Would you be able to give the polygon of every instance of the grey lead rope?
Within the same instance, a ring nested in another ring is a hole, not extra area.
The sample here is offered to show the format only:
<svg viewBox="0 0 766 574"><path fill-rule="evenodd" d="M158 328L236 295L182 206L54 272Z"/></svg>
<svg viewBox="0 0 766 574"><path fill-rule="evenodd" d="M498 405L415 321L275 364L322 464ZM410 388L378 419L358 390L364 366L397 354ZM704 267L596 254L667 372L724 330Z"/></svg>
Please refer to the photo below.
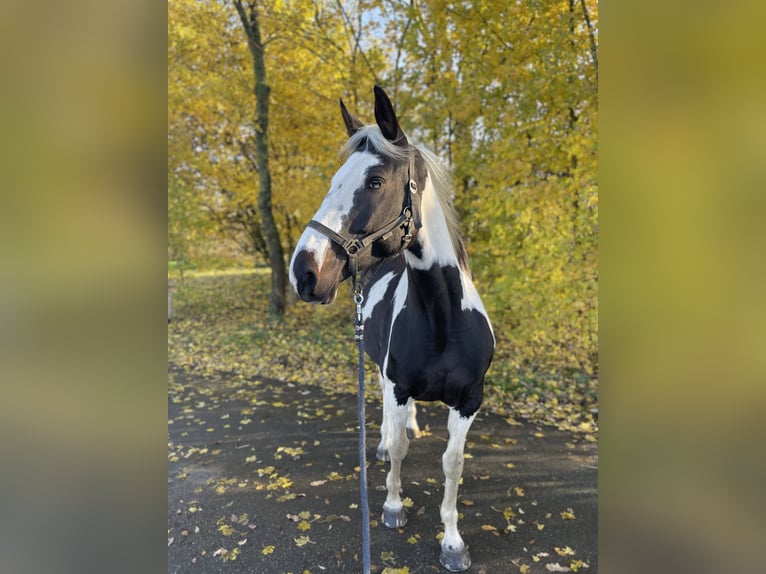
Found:
<svg viewBox="0 0 766 574"><path fill-rule="evenodd" d="M355 338L358 345L359 366L358 385L358 404L359 438L360 484L362 519L363 574L370 574L371 570L370 559L370 523L368 497L366 463L366 439L365 416L365 382L363 334L364 326L362 314L362 305L364 298L361 288L355 280L354 301L356 305Z"/></svg>

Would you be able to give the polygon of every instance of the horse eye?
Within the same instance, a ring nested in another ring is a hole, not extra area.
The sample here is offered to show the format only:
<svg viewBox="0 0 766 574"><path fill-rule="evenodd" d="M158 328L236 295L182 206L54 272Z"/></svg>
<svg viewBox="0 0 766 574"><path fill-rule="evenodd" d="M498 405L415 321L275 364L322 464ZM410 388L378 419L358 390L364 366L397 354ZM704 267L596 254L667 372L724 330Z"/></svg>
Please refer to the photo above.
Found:
<svg viewBox="0 0 766 574"><path fill-rule="evenodd" d="M379 177L373 177L368 180L367 184L367 188L371 190L380 190L384 182L383 178Z"/></svg>

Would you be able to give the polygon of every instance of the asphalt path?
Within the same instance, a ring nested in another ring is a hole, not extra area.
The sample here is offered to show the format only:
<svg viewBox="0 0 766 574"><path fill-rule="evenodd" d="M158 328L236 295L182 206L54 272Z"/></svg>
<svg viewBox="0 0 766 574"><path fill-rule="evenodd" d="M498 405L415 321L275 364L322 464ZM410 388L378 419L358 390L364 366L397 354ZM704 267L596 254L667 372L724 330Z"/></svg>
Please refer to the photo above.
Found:
<svg viewBox="0 0 766 574"><path fill-rule="evenodd" d="M229 373L214 377L191 376L171 368L168 413L168 574L225 573L287 574L356 573L362 572L356 396L326 393L320 388L268 380L228 382ZM502 573L597 572L597 444L586 437L508 420L500 416L479 412L468 436L465 466L458 500L459 528L472 556L471 573ZM447 408L439 404L419 404L419 422L426 435L412 442L402 468L403 495L410 519L405 528L390 531L380 522L388 464L374 460L379 435L380 405L373 395L367 401L367 445L370 510L372 571L383 574L446 572L439 566L440 505L443 488L441 457L447 443ZM370 395L377 394L377 386L370 387Z"/></svg>

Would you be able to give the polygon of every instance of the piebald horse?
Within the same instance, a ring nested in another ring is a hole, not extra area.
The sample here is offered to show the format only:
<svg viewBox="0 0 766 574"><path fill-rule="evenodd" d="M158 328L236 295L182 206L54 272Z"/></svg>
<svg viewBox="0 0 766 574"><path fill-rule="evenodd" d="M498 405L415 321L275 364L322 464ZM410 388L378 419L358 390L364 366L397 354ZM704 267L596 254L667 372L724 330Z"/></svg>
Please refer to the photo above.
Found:
<svg viewBox="0 0 766 574"><path fill-rule="evenodd" d="M390 461L382 522L391 529L405 526L407 518L401 497L400 469L412 438L418 436L415 401L441 401L450 407L448 420L449 442L442 458L445 483L440 513L444 526L440 562L449 571L463 571L471 565L469 552L458 530L457 491L462 473L466 435L481 404L485 374L493 356L495 341L490 321L470 276L464 244L452 205L449 177L435 155L422 146L412 145L401 128L386 92L375 86L375 124L365 126L340 102L341 112L349 137L341 153L345 161L332 179L329 192L299 240L290 264L290 281L302 301L329 304L335 299L339 284L349 277L360 278L363 296L364 349L377 365L383 398L383 420L377 458Z"/></svg>

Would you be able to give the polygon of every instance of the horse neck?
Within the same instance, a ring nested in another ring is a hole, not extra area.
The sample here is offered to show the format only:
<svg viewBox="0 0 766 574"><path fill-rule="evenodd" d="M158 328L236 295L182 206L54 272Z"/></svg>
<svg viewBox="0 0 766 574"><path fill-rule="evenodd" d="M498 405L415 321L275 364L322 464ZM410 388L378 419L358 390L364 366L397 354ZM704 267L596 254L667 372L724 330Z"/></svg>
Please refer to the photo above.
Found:
<svg viewBox="0 0 766 574"><path fill-rule="evenodd" d="M466 267L461 262L456 252L442 206L429 177L424 187L421 207L422 225L418 232L414 246L405 251L405 261L408 268L408 289L417 293L416 298L420 303L432 326L434 333L445 333L456 316L456 311L474 310L487 317L487 323L492 331L486 311Z"/></svg>
<svg viewBox="0 0 766 574"><path fill-rule="evenodd" d="M405 260L409 269L408 275L410 295L415 298L412 302L415 308L421 308L428 318L435 335L446 333L456 311L462 308L461 302L465 278L451 238L448 225L439 200L428 178L424 188L421 206L422 226L418 231L415 244L405 252Z"/></svg>

